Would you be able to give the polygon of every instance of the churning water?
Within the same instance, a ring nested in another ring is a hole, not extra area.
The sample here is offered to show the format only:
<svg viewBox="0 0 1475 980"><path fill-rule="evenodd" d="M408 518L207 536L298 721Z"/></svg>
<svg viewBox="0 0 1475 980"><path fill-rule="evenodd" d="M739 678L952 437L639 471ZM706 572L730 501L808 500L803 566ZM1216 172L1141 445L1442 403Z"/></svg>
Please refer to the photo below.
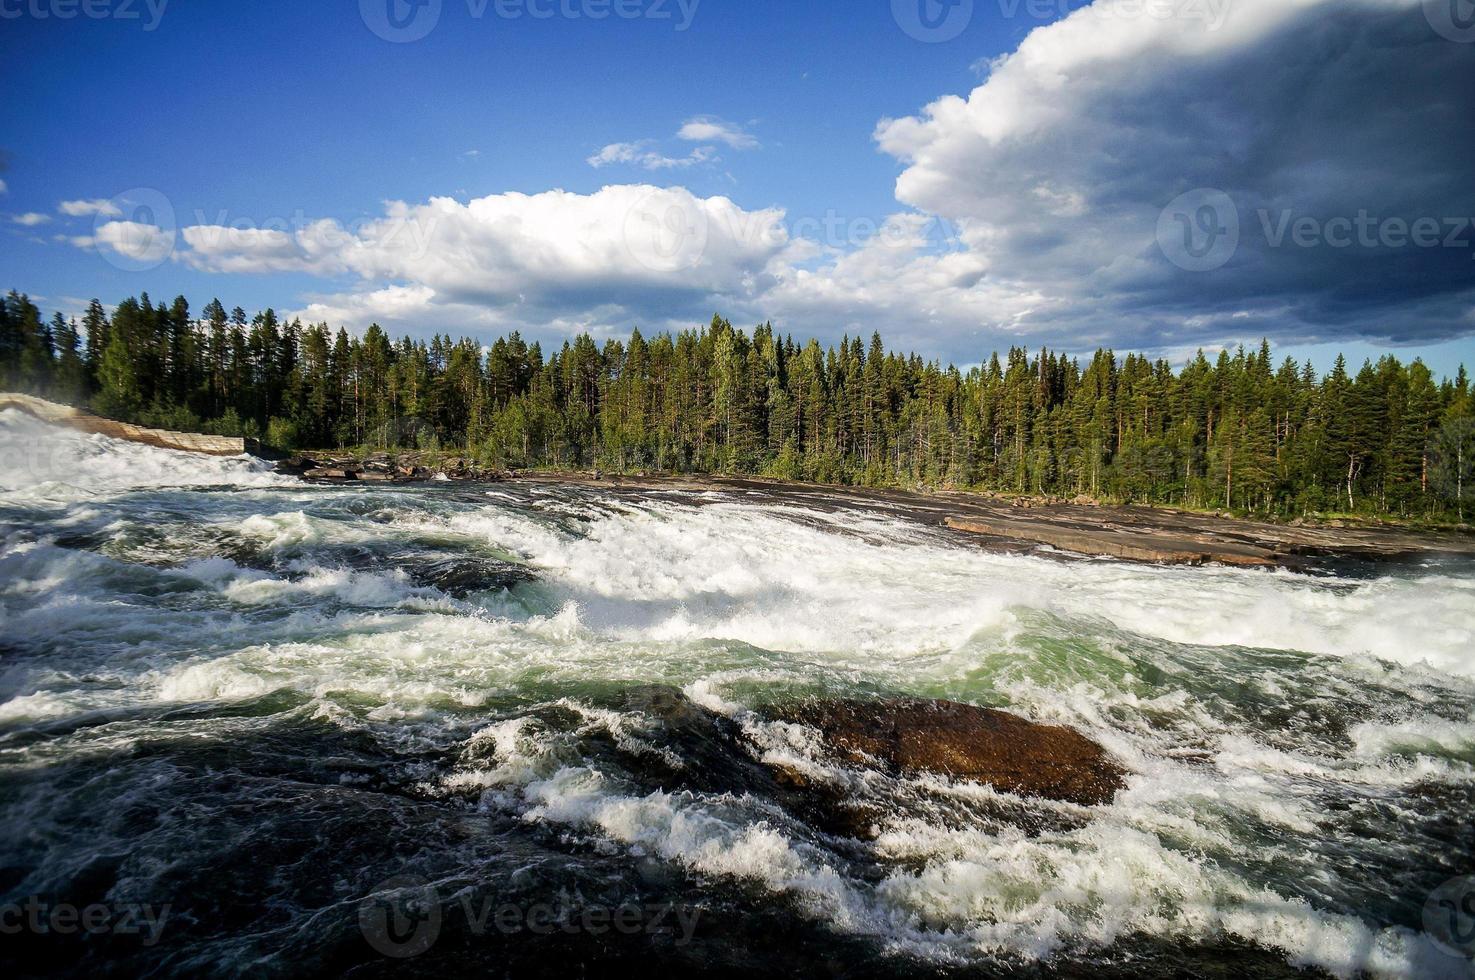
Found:
<svg viewBox="0 0 1475 980"><path fill-rule="evenodd" d="M549 484L318 489L276 477L251 461L202 459L53 430L9 413L0 420L0 905L23 929L0 937L0 956L18 968L78 973L535 972L638 962L685 970L883 974L1223 970L1240 975L1310 965L1338 975L1470 976L1470 963L1426 933L1425 906L1443 883L1475 871L1475 568L1467 563L1376 568L1351 577L1212 568L1174 569L992 552L873 500L810 494L596 490ZM833 763L804 726L764 720L764 706L815 695L947 697L1075 727L1102 743L1128 771L1128 786L1105 808L1019 799L976 785L863 771ZM778 763L872 804L877 834L865 842L829 835L753 788L759 763ZM743 737L732 744L670 719L671 687ZM97 930L61 928L47 913L100 906ZM410 894L411 924L374 902Z"/></svg>

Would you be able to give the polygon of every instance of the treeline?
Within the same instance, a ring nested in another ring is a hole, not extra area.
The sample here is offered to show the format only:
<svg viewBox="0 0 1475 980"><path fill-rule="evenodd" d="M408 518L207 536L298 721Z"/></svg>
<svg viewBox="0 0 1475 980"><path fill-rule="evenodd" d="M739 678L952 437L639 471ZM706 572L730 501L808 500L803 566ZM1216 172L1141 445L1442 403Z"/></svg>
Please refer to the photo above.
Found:
<svg viewBox="0 0 1475 980"><path fill-rule="evenodd" d="M108 311L94 300L79 323L57 314L47 321L26 296L12 292L0 305L0 377L6 386L90 407L102 415L155 426L254 437L278 448L450 448L496 466L755 474L837 483L970 487L1012 493L1078 496L1281 514L1346 511L1425 518L1464 517L1475 453L1475 406L1467 374L1437 381L1423 363L1386 356L1351 375L1341 358L1325 377L1289 358L1275 365L1269 346L1197 357L1176 371L1165 361L1101 350L1085 363L1058 353L1015 350L968 371L885 350L880 337L847 339L834 347L796 342L765 324L747 333L716 317L706 328L598 343L584 334L548 352L514 333L485 348L471 339L392 340L375 324L360 338L322 324L283 323L271 309L251 316L213 300L196 318L183 297L155 306L145 293Z"/></svg>

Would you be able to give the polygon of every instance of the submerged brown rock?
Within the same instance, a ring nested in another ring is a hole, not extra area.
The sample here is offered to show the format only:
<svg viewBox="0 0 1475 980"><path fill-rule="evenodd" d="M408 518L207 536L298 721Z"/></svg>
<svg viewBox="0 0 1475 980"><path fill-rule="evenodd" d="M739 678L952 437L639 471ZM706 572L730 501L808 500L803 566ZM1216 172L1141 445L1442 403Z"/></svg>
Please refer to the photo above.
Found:
<svg viewBox="0 0 1475 980"><path fill-rule="evenodd" d="M1010 793L1090 806L1109 803L1124 784L1124 770L1113 762L1101 746L1073 729L1035 723L1006 712L946 701L899 699L878 701L835 700L807 702L780 710L782 719L816 727L832 748L849 762L904 774L929 773L986 784Z"/></svg>
<svg viewBox="0 0 1475 980"><path fill-rule="evenodd" d="M742 723L693 702L680 689L642 685L626 692L618 706L623 711L638 711L647 718L648 735L663 751L634 751L615 739L599 750L620 754L622 768L664 792L732 793L770 800L805 824L828 835L863 842L874 840L889 821L913 818L948 826L1013 826L1031 834L1074 826L1087 816L1035 805L1030 798L1064 801L1086 806L1110 803L1126 775L1101 746L1073 729L1034 723L1007 712L926 699L812 700L771 705L757 712L767 720L800 724L819 730L831 761L896 777L929 773L988 784L1015 796L968 800L910 780L830 779L771 761ZM548 719L550 725L582 724L579 718Z"/></svg>

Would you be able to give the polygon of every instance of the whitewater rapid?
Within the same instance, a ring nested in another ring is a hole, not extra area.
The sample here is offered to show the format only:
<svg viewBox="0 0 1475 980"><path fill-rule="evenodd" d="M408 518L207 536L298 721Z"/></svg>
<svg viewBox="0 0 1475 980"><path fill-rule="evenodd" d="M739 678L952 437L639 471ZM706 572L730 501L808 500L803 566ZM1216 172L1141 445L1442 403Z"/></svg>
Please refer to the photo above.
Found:
<svg viewBox="0 0 1475 980"><path fill-rule="evenodd" d="M0 857L25 873L6 893L66 892L121 852L114 889L164 888L186 866L218 859L209 827L240 827L240 811L310 777L331 796L312 805L331 815L388 803L362 798L370 786L429 821L493 819L502 845L527 833L564 859L612 862L612 876L653 861L696 877L698 895L739 894L913 965L1082 959L1144 937L1181 943L1237 939L1340 975L1469 976L1469 965L1422 932L1422 909L1432 889L1475 866L1467 826L1475 779L1475 566L1444 562L1374 569L1354 577L1222 568L1177 569L993 552L881 505L820 507L761 492L613 492L527 482L493 487L317 488L282 479L255 461L207 459L58 431L8 413L0 416L0 777L6 803ZM763 720L764 704L809 695L938 697L997 707L1081 729L1129 770L1128 787L1101 809L1017 799L976 785L859 773L828 760L807 728ZM624 691L665 684L741 727L758 755L880 806L879 835L864 855L737 789L670 789L649 779L642 760L691 767ZM200 929L185 964L229 964L287 955L287 921L268 929ZM470 868L475 846L458 837L421 861ZM328 913L293 883L289 905L304 922ZM108 804L151 814L143 823L98 818ZM1026 829L996 814L1026 805L1043 829ZM206 790L203 771L237 774Z"/></svg>

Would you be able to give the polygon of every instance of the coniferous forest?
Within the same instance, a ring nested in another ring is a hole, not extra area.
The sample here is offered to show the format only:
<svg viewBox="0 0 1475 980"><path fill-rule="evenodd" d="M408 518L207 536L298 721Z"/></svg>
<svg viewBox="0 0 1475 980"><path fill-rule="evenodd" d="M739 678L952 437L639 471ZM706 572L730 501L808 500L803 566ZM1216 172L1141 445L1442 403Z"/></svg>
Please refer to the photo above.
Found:
<svg viewBox="0 0 1475 980"><path fill-rule="evenodd" d="M359 338L321 324L283 323L271 309L252 316L212 300L197 318L183 297L155 306L145 293L108 311L95 299L79 322L57 313L48 320L26 296L12 292L0 305L0 381L5 389L34 393L118 419L180 430L249 436L281 450L345 448L451 450L492 466L743 474L876 486L942 486L1287 515L1344 512L1422 519L1464 519L1469 508L1475 449L1475 401L1463 366L1454 379L1436 378L1420 360L1405 364L1391 355L1355 368L1341 360L1324 376L1290 358L1277 363L1269 347L1198 356L1181 367L1102 349L1085 362L1050 351L1012 350L965 371L885 349L880 337L847 339L835 347L796 341L765 324L747 333L716 317L706 328L595 343L587 334L547 351L514 333L486 347L472 340L393 341L375 324Z"/></svg>

